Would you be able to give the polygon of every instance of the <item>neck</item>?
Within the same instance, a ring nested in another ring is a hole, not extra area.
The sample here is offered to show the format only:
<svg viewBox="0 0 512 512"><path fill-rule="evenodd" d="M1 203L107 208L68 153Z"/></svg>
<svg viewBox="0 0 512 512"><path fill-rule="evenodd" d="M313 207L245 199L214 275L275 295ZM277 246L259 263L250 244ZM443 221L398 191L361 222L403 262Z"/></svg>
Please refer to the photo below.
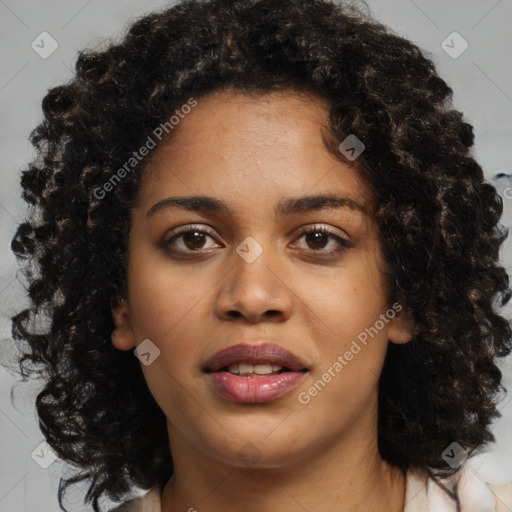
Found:
<svg viewBox="0 0 512 512"><path fill-rule="evenodd" d="M405 505L405 474L385 462L381 459L375 442L344 443L334 446L330 444L323 450L316 450L314 456L309 456L301 462L287 466L260 468L239 468L207 456L184 437L177 439L178 433L173 430L171 443L175 470L173 476L165 486L162 495L162 512L189 511L200 511L219 512L227 510L243 510L249 512L305 512L360 512L370 510L378 510L382 512L402 512ZM360 433L360 438L368 439L367 432Z"/></svg>

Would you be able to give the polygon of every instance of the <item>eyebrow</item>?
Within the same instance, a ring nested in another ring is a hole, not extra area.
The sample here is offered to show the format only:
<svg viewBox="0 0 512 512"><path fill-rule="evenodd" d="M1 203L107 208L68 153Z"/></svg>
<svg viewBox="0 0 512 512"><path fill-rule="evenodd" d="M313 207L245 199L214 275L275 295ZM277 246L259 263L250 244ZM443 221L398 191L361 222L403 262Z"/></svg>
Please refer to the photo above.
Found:
<svg viewBox="0 0 512 512"><path fill-rule="evenodd" d="M274 215L277 220L284 217L296 214L327 209L333 209L346 208L366 214L367 212L365 207L352 199L342 196L331 194L322 194L297 197L291 197L283 199L274 209ZM199 196L178 196L166 198L157 202L147 211L146 216L151 216L163 210L171 208L179 208L191 211L213 213L221 213L231 217L234 213L231 207L221 199L210 196Z"/></svg>

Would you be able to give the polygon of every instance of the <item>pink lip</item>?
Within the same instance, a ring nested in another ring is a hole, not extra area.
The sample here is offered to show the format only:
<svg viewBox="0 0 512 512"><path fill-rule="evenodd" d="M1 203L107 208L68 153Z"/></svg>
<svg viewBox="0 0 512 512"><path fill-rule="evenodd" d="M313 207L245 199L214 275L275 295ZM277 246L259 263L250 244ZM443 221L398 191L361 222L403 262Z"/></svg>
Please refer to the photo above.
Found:
<svg viewBox="0 0 512 512"><path fill-rule="evenodd" d="M210 358L203 367L203 371L207 373L207 377L213 388L227 399L239 403L258 403L270 401L276 399L298 385L308 370L300 359L288 351L276 345L268 343L262 343L257 345L251 344L239 344L220 351ZM279 374L266 376L238 376L225 371L229 365L237 363L256 364L271 364L285 367L288 371Z"/></svg>
<svg viewBox="0 0 512 512"><path fill-rule="evenodd" d="M298 385L301 379L305 376L305 372L290 372L292 371L266 377L244 377L231 374L227 372L215 372L208 374L208 378L213 386L221 395L230 400L239 403L258 403L270 401L278 398L286 393Z"/></svg>

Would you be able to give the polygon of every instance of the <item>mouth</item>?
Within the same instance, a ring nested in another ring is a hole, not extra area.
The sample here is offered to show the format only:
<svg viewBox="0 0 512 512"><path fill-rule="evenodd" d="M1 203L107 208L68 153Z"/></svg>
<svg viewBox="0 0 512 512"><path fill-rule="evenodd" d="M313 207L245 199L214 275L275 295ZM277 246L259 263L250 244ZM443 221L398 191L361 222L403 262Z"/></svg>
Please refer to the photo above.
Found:
<svg viewBox="0 0 512 512"><path fill-rule="evenodd" d="M233 346L216 353L202 368L214 390L228 400L238 403L260 403L269 401L279 398L298 385L309 370L298 357L279 346L267 343L257 345L241 344Z"/></svg>
<svg viewBox="0 0 512 512"><path fill-rule="evenodd" d="M222 368L217 371L223 372L227 372L233 375L237 375L241 377L261 377L281 374L281 373L293 371L291 369L283 366L274 364L270 362L264 363L253 362L244 362L234 363ZM305 369L300 371L306 371Z"/></svg>
<svg viewBox="0 0 512 512"><path fill-rule="evenodd" d="M265 375L273 372L288 371L308 371L308 369L302 361L296 356L287 350L274 344L266 343L256 344L240 344L232 346L218 352L208 359L203 367L203 371L207 373L222 371L226 371L243 375L253 374L260 375Z"/></svg>

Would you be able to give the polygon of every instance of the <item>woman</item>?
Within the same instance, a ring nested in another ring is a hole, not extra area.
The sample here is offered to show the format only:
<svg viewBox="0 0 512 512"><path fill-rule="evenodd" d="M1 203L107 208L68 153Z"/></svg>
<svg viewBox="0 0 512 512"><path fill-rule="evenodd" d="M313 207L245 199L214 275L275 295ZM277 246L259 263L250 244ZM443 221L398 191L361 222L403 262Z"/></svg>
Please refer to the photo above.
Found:
<svg viewBox="0 0 512 512"><path fill-rule="evenodd" d="M43 101L45 120L31 135L40 156L22 175L23 196L34 208L31 219L19 226L12 249L34 265L27 267L32 307L13 317L15 339L29 343L19 367L25 376L39 368L48 379L36 402L43 432L58 456L84 469L59 489L60 503L67 483L91 479L87 498L97 512L102 494L120 502L135 485L151 491L142 498L126 501L118 510L185 511L256 510L373 510L414 512L428 510L426 488L435 485L458 510L464 504L455 484L466 459L494 439L488 427L497 414L496 402L502 379L496 360L511 352L511 326L496 309L510 297L507 273L499 264L501 200L470 153L473 130L448 103L452 91L417 47L355 10L323 0L191 0L135 21L122 43L79 56L73 81L50 91ZM510 487L489 487L499 511L504 509ZM32 322L47 315L47 331L40 333Z"/></svg>

